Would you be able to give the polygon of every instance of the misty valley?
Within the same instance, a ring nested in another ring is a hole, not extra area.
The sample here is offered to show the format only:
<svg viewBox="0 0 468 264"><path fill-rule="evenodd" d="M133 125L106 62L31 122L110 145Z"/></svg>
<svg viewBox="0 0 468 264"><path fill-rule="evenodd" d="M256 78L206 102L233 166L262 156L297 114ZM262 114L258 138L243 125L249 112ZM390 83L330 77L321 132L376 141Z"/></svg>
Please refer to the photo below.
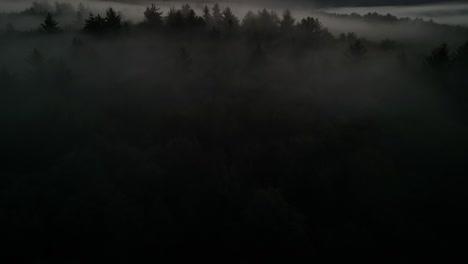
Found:
<svg viewBox="0 0 468 264"><path fill-rule="evenodd" d="M0 240L4 242L0 257L22 263L180 263L187 260L209 263L300 263L356 261L379 263L446 262L464 251L460 238L465 239L468 129L468 30L463 11L456 13L458 23L387 13L353 12L359 8L297 8L291 4L269 5L266 0L255 5L235 4L164 2L125 3L28 1L16 9L0 1L0 148L3 154L0 163ZM429 16L438 10L436 6L421 10Z"/></svg>

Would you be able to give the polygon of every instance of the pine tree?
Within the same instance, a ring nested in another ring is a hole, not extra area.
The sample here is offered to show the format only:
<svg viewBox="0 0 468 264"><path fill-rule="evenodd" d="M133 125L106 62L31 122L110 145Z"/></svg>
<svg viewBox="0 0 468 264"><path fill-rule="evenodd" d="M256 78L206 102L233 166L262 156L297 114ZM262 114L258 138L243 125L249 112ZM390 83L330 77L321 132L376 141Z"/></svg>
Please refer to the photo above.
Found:
<svg viewBox="0 0 468 264"><path fill-rule="evenodd" d="M46 33L57 33L61 31L59 27L58 26L59 23L55 20L53 18L51 14L49 12L45 20L41 25L40 31Z"/></svg>
<svg viewBox="0 0 468 264"><path fill-rule="evenodd" d="M282 32L288 32L292 30L294 26L295 22L295 19L293 18L289 9L286 9L283 14L283 18L281 22L280 23L280 27Z"/></svg>
<svg viewBox="0 0 468 264"><path fill-rule="evenodd" d="M144 20L142 23L143 26L150 28L158 28L162 27L163 23L162 13L158 7L157 9L153 3L151 7L147 7L145 12L144 13Z"/></svg>
<svg viewBox="0 0 468 264"><path fill-rule="evenodd" d="M215 4L212 9L212 13L213 21L214 26L218 26L222 23L223 17L221 13L221 10L218 4Z"/></svg>
<svg viewBox="0 0 468 264"><path fill-rule="evenodd" d="M439 70L443 70L448 68L450 61L449 50L447 44L444 43L440 45L440 46L433 50L431 55L426 58L426 63L431 67L434 69Z"/></svg>
<svg viewBox="0 0 468 264"><path fill-rule="evenodd" d="M105 22L105 26L106 30L107 30L115 32L120 31L120 30L122 27L121 16L116 13L113 9L114 8L109 8L106 13Z"/></svg>
<svg viewBox="0 0 468 264"><path fill-rule="evenodd" d="M192 9L189 4L186 4L182 6L181 10L180 10L184 18L188 18L188 17L190 14Z"/></svg>
<svg viewBox="0 0 468 264"><path fill-rule="evenodd" d="M89 16L85 21L85 25L83 29L84 32L95 34L100 34L104 32L105 24L105 19L100 16L99 14L96 16L94 16L91 12Z"/></svg>
<svg viewBox="0 0 468 264"><path fill-rule="evenodd" d="M213 17L212 16L208 7L208 6L205 5L204 9L203 10L203 18L205 21L206 25L211 25Z"/></svg>
<svg viewBox="0 0 468 264"><path fill-rule="evenodd" d="M222 13L222 21L224 28L228 31L232 31L236 30L239 26L239 20L233 13L229 7L226 7Z"/></svg>
<svg viewBox="0 0 468 264"><path fill-rule="evenodd" d="M367 51L367 50L364 46L359 39L354 42L355 43L350 44L348 51L349 54L354 61L359 61L363 58Z"/></svg>

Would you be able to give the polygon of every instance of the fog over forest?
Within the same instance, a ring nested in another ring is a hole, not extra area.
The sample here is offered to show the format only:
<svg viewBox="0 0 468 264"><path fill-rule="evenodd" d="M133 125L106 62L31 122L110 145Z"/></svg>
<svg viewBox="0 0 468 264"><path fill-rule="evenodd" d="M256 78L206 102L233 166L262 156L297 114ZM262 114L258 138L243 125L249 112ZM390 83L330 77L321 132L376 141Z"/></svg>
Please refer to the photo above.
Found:
<svg viewBox="0 0 468 264"><path fill-rule="evenodd" d="M0 258L21 263L180 263L190 261L209 263L328 263L332 262L407 263L433 262L450 263L463 257L466 233L468 138L468 5L462 1L455 3L424 1L385 1L386 6L368 6L373 1L270 1L194 2L156 1L20 1L0 0L0 148L4 156L0 161L0 240L5 244L0 251Z"/></svg>

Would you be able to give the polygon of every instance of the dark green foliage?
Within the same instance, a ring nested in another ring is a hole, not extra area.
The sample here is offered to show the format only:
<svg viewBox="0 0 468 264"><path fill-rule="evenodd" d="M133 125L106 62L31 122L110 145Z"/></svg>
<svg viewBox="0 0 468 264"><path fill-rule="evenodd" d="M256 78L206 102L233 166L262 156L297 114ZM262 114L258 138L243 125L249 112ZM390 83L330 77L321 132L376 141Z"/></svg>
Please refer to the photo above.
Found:
<svg viewBox="0 0 468 264"><path fill-rule="evenodd" d="M44 33L53 34L55 34L61 32L61 30L58 26L58 24L60 23L53 19L52 14L48 13L46 18L44 22L41 25L40 31Z"/></svg>

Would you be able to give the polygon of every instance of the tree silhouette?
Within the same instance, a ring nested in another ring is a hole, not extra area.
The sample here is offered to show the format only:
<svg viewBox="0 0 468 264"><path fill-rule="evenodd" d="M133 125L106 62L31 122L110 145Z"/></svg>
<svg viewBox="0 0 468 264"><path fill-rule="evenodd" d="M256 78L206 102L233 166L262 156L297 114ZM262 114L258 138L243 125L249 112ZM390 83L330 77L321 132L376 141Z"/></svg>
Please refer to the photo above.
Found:
<svg viewBox="0 0 468 264"><path fill-rule="evenodd" d="M356 33L352 32L349 32L349 33L345 35L345 40L350 44L351 44L355 43L358 39Z"/></svg>
<svg viewBox="0 0 468 264"><path fill-rule="evenodd" d="M350 44L348 49L348 53L352 60L356 61L360 61L364 57L367 52L367 50L364 46L359 39L352 43Z"/></svg>
<svg viewBox="0 0 468 264"><path fill-rule="evenodd" d="M99 14L96 16L94 16L91 12L89 16L85 21L85 25L83 29L84 32L95 34L100 34L104 32L105 28L105 19L100 16Z"/></svg>
<svg viewBox="0 0 468 264"><path fill-rule="evenodd" d="M220 26L223 20L223 16L221 12L221 10L218 4L215 4L212 9L212 13L213 23L214 26Z"/></svg>
<svg viewBox="0 0 468 264"><path fill-rule="evenodd" d="M204 25L205 23L204 19L196 15L195 11L192 8L186 18L186 23L189 27L194 28L200 27Z"/></svg>
<svg viewBox="0 0 468 264"><path fill-rule="evenodd" d="M459 68L467 69L468 67L468 42L463 45L459 47L457 51L454 55L453 60L454 65Z"/></svg>
<svg viewBox="0 0 468 264"><path fill-rule="evenodd" d="M141 25L147 28L155 29L159 28L163 26L164 22L163 23L162 13L159 8L158 8L153 4L149 7L147 7L144 13L144 19Z"/></svg>
<svg viewBox="0 0 468 264"><path fill-rule="evenodd" d="M192 9L189 4L185 3L187 4L182 5L181 9L180 10L184 18L188 18L188 17L190 14L192 10Z"/></svg>
<svg viewBox="0 0 468 264"><path fill-rule="evenodd" d="M48 13L46 18L44 22L41 25L40 31L46 33L52 34L57 33L61 31L58 25L60 23L53 19L53 18L51 13Z"/></svg>
<svg viewBox="0 0 468 264"><path fill-rule="evenodd" d="M447 44L443 43L432 51L431 55L426 58L426 63L432 68L438 70L444 70L448 68L450 61L449 51L448 48Z"/></svg>
<svg viewBox="0 0 468 264"><path fill-rule="evenodd" d="M316 18L309 17L302 19L299 25L298 26L299 28L308 34L314 35L318 35L322 33L323 28L322 23Z"/></svg>
<svg viewBox="0 0 468 264"><path fill-rule="evenodd" d="M185 25L185 20L180 10L176 10L173 8L171 8L166 18L166 24L169 28L178 30L182 29Z"/></svg>
<svg viewBox="0 0 468 264"><path fill-rule="evenodd" d="M282 19L280 23L280 28L282 33L290 32L293 28L295 23L295 19L293 18L289 9L288 9L284 11Z"/></svg>
<svg viewBox="0 0 468 264"><path fill-rule="evenodd" d="M213 17L212 16L208 7L208 6L205 5L203 11L203 19L204 19L207 26L211 26Z"/></svg>
<svg viewBox="0 0 468 264"><path fill-rule="evenodd" d="M120 31L122 27L121 16L116 13L113 9L114 8L109 8L106 13L105 21L105 25L106 29L112 32L116 32Z"/></svg>
<svg viewBox="0 0 468 264"><path fill-rule="evenodd" d="M233 13L229 7L226 7L222 13L222 24L225 30L229 32L235 31L239 26L239 20Z"/></svg>
<svg viewBox="0 0 468 264"><path fill-rule="evenodd" d="M101 17L99 13L96 17L91 12L89 16L85 21L85 25L83 31L87 33L97 34L110 33L117 33L121 31L123 27L121 20L121 16L116 13L111 7L106 12L106 17Z"/></svg>

